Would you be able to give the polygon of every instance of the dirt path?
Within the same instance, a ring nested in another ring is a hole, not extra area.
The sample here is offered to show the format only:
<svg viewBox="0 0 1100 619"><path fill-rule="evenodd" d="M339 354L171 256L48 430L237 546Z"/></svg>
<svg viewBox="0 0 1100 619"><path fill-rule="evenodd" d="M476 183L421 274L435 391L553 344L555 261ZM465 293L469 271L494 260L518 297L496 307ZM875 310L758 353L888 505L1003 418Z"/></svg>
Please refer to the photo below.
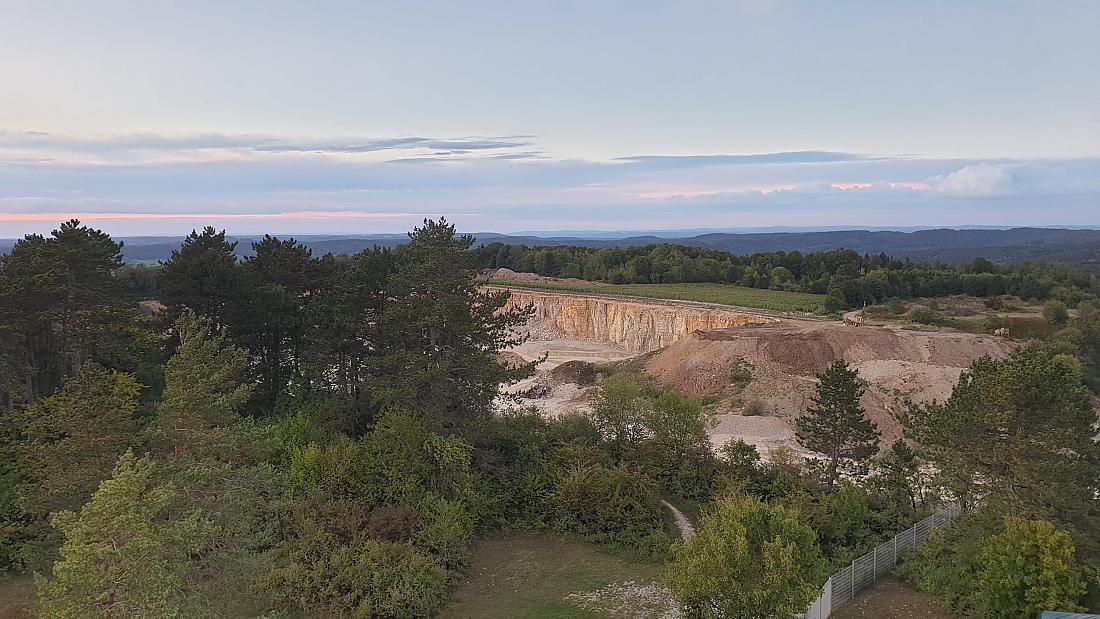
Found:
<svg viewBox="0 0 1100 619"><path fill-rule="evenodd" d="M892 575L880 579L869 588L857 594L856 598L831 613L832 619L956 619L956 615L946 612L935 600Z"/></svg>
<svg viewBox="0 0 1100 619"><path fill-rule="evenodd" d="M676 507L666 500L661 500L662 504L673 514L676 524L680 531L683 539L687 539L694 535L694 527L688 518Z"/></svg>

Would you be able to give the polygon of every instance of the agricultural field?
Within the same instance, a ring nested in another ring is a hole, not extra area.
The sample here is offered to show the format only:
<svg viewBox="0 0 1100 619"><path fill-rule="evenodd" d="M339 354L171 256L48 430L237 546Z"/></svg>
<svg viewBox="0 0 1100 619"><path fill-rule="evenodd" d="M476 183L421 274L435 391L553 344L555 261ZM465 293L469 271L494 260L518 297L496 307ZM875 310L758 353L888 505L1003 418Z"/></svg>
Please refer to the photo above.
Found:
<svg viewBox="0 0 1100 619"><path fill-rule="evenodd" d="M707 283L661 284L626 284L614 285L576 280L560 282L550 280L534 281L488 279L486 283L502 286L575 293L638 297L715 304L782 312L797 312L819 314L826 314L826 295L742 287L727 284Z"/></svg>

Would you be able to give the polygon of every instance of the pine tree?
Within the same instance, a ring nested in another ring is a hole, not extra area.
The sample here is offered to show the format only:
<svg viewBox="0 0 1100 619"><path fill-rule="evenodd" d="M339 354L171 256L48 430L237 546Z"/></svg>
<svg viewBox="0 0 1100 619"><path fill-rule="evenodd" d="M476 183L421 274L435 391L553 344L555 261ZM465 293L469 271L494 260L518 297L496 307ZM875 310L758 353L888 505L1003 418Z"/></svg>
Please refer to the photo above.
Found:
<svg viewBox="0 0 1100 619"><path fill-rule="evenodd" d="M30 403L56 390L65 378L78 374L86 363L93 362L115 369L132 370L141 354L135 345L136 316L126 302L122 282L114 273L122 266L121 245L104 233L73 220L64 223L48 237L29 235L15 244L10 253L0 257L0 410L22 403Z"/></svg>
<svg viewBox="0 0 1100 619"><path fill-rule="evenodd" d="M193 566L190 558L208 546L217 533L214 525L202 513L173 514L171 508L177 500L177 491L170 485L158 480L154 463L148 458L137 459L129 451L120 458L112 476L104 482L79 512L63 511L53 516L52 523L65 537L60 559L52 568L52 577L35 577L43 618L96 617L108 618L202 616L207 614L192 606L185 587Z"/></svg>
<svg viewBox="0 0 1100 619"><path fill-rule="evenodd" d="M511 330L526 320L530 313L517 309L502 311L508 300L508 292L479 292L472 256L468 251L474 240L469 236L456 236L455 227L445 221L425 220L424 226L409 233L410 241L395 250L396 268L387 285L388 295L378 329L378 353L372 385L381 408L403 407L427 413L435 423L453 427L462 424L463 419L486 412L501 383L523 377L533 371L533 364L510 370L497 360L498 352L523 340Z"/></svg>
<svg viewBox="0 0 1100 619"><path fill-rule="evenodd" d="M880 435L875 426L865 415L860 400L866 389L865 383L859 378L857 371L850 369L845 361L841 360L833 364L818 376L817 394L814 398L814 404L796 422L797 437L802 446L823 454L827 457L827 466L824 478L825 483L831 487L835 484L842 472L854 475L866 474L866 462L877 452Z"/></svg>
<svg viewBox="0 0 1100 619"><path fill-rule="evenodd" d="M227 240L225 231L217 232L213 227L207 227L200 233L194 231L184 240L180 248L172 252L170 259L162 264L158 282L162 302L168 306L172 316L177 316L185 309L190 309L198 314L212 318L215 329L221 330L233 324L244 302L240 266L234 254L237 244Z"/></svg>
<svg viewBox="0 0 1100 619"><path fill-rule="evenodd" d="M1100 447L1094 440L1096 419L1078 360L1034 345L1016 350L1005 360L979 359L963 374L947 402L914 406L902 421L922 452L935 466L944 491L968 508L997 501L1010 516L1048 519L1084 528L1089 539L1097 539L1096 494L1100 484Z"/></svg>
<svg viewBox="0 0 1100 619"><path fill-rule="evenodd" d="M253 398L253 409L270 414L279 398L285 395L292 384L301 385L301 364L308 306L316 297L326 282L322 261L313 258L311 250L293 239L284 241L266 234L261 241L252 244L254 254L243 261L243 271L248 299L237 322L237 340L251 352L257 385Z"/></svg>
<svg viewBox="0 0 1100 619"><path fill-rule="evenodd" d="M17 425L12 450L14 463L20 482L16 487L16 503L24 524L21 534L20 555L23 563L35 569L51 561L58 542L55 532L48 527L47 518L51 512L76 509L88 499L102 480L109 476L119 456L134 442L141 427L137 417L141 387L130 375L109 371L97 365L87 365L80 376L69 379L57 393L21 411L15 420Z"/></svg>
<svg viewBox="0 0 1100 619"><path fill-rule="evenodd" d="M218 429L231 425L238 420L238 412L249 399L252 389L251 385L243 383L248 365L247 351L231 345L224 333L214 334L212 320L186 309L175 324L174 329L179 339L179 348L165 366L165 387L162 399L158 406L158 424L162 434L162 439L177 455L187 453L195 454L210 453L224 446L217 445Z"/></svg>

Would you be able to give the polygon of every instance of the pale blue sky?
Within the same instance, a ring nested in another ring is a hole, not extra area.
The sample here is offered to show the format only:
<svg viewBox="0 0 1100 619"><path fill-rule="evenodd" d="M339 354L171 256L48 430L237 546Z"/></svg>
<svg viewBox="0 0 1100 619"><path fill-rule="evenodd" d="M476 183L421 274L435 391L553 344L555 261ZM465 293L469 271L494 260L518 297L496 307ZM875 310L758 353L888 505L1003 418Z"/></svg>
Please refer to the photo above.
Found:
<svg viewBox="0 0 1100 619"><path fill-rule="evenodd" d="M722 2L52 2L0 0L0 237L47 229L55 216L77 213L110 231L174 234L206 220L239 232L396 231L426 215L446 214L469 230L606 229L789 225L1100 224L1100 2L788 2L783 0Z"/></svg>

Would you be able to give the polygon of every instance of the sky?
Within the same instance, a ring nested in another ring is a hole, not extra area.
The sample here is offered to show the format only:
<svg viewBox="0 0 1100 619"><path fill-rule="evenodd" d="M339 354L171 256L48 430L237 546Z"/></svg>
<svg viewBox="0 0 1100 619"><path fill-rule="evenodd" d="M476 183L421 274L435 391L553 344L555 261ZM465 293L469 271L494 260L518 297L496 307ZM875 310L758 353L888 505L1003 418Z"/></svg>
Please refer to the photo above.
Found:
<svg viewBox="0 0 1100 619"><path fill-rule="evenodd" d="M114 234L179 234L207 224L239 233L373 233L405 231L425 217L445 216L465 231L606 230L819 226L1100 225L1100 3L1092 1L845 1L730 0L719 2L576 1L346 2L217 1L161 2L0 0L0 238L47 231L73 216Z"/></svg>

